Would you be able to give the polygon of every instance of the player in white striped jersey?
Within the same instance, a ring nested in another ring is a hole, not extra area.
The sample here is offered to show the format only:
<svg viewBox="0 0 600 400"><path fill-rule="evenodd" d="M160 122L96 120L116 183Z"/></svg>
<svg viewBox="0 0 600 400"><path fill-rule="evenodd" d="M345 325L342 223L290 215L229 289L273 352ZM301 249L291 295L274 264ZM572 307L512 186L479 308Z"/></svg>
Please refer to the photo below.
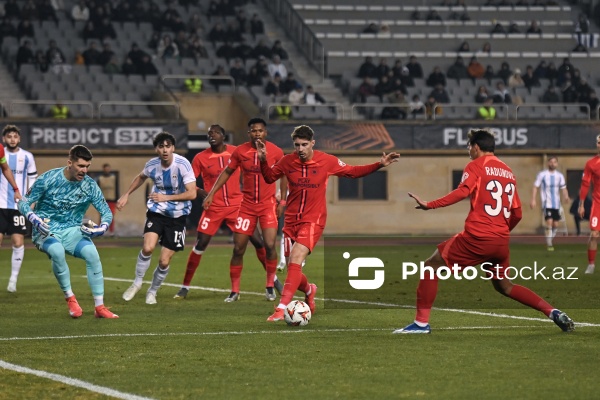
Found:
<svg viewBox="0 0 600 400"><path fill-rule="evenodd" d="M570 202L565 179L563 174L557 170L558 166L558 160L556 156L550 156L548 159L548 169L539 172L534 183L530 206L532 209L536 207L537 192L540 191L541 201L541 205L546 223L545 231L546 241L548 251L554 251L553 239L556 234L558 224L561 219L560 208L561 210L561 202L560 193L562 192L564 202Z"/></svg>
<svg viewBox="0 0 600 400"><path fill-rule="evenodd" d="M17 209L17 204L14 199L15 191L6 178L0 175L0 244L4 235L10 235L12 244L11 269L11 274L7 288L8 292L16 292L17 281L24 256L24 236L27 232L26 219ZM33 155L29 152L19 147L21 137L19 128L14 125L6 125L3 129L2 133L6 159L11 170L20 193L26 193L36 180L37 176L37 170Z"/></svg>
<svg viewBox="0 0 600 400"><path fill-rule="evenodd" d="M174 153L176 141L174 136L167 132L161 132L154 137L153 144L158 157L153 158L147 162L142 172L135 178L126 192L117 202L117 210L121 211L128 202L128 196L142 185L149 177L154 184L148 198L143 247L138 256L136 264L136 274L133 284L124 292L123 297L126 301L130 301L141 288L144 276L150 265L152 254L158 242L162 247L158 264L154 272L152 283L146 294L146 304L156 304L157 292L168 273L170 261L175 252L183 250L185 239L185 223L192 206L191 201L196 198L196 178L191 165L187 159Z"/></svg>

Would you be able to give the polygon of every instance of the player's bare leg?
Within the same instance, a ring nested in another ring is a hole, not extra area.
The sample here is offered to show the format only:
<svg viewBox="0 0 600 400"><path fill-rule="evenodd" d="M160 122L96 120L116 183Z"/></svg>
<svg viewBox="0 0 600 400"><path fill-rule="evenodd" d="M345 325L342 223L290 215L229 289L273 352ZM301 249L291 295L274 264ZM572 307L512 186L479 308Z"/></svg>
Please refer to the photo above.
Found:
<svg viewBox="0 0 600 400"><path fill-rule="evenodd" d="M267 300L271 301L275 301L276 297L274 291L274 283L278 260L276 248L277 228L262 228L262 234L265 245L266 255L265 265L266 273L266 278L265 291Z"/></svg>
<svg viewBox="0 0 600 400"><path fill-rule="evenodd" d="M553 243L553 239L556 232L557 223L552 219L550 218L551 219L546 219L545 234L547 249L549 251L554 251Z"/></svg>
<svg viewBox="0 0 600 400"><path fill-rule="evenodd" d="M202 255L208 246L212 237L212 236L202 232L198 232L198 235L196 239L196 244L194 244L194 248L190 252L185 269L185 274L181 288L173 298L176 299L185 299L190 289L194 276L202 258Z"/></svg>
<svg viewBox="0 0 600 400"><path fill-rule="evenodd" d="M600 237L600 232L592 230L588 241L588 265L586 269L585 274L593 274L595 269L595 261L597 249L597 242L599 235Z"/></svg>

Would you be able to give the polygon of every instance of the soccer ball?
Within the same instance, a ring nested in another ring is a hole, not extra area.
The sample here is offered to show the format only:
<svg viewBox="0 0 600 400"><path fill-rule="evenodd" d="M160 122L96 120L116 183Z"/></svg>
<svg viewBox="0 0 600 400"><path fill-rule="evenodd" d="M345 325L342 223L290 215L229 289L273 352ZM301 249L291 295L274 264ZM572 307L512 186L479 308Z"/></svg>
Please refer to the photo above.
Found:
<svg viewBox="0 0 600 400"><path fill-rule="evenodd" d="M291 326L304 326L308 324L311 318L311 312L309 306L304 301L294 300L289 303L286 308L284 312L284 318L286 323Z"/></svg>

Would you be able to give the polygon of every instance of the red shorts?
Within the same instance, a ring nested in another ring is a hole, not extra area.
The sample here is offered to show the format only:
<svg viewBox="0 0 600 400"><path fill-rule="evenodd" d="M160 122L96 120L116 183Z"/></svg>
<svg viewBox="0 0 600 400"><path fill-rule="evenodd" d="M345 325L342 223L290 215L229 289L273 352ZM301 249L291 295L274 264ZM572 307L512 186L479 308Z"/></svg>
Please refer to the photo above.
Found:
<svg viewBox="0 0 600 400"><path fill-rule="evenodd" d="M283 227L283 232L287 240L288 238L293 242L297 242L307 247L311 253L319 240L324 230L324 226L313 223L300 223L289 226L287 225ZM287 247L285 257L289 256L289 250L292 246L284 246Z"/></svg>
<svg viewBox="0 0 600 400"><path fill-rule="evenodd" d="M208 210L204 210L201 216L198 224L197 231L212 236L214 236L223 222L224 221L226 222L229 228L233 230L236 222L239 209L239 204L234 206L225 206L219 207L211 206Z"/></svg>
<svg viewBox="0 0 600 400"><path fill-rule="evenodd" d="M452 238L440 243L437 247L440 254L446 263L450 268L457 264L461 269L468 266L476 266L482 263L490 263L490 267L494 268L489 272L493 279L504 279L506 270L510 265L509 239L491 238L487 239L475 238L467 234L463 231Z"/></svg>
<svg viewBox="0 0 600 400"><path fill-rule="evenodd" d="M597 202L592 202L592 206L590 212L590 219L589 217L590 229L592 231L600 231L600 204L596 203Z"/></svg>
<svg viewBox="0 0 600 400"><path fill-rule="evenodd" d="M275 202L267 204L250 204L243 202L240 208L236 219L236 223L232 230L234 232L244 234L250 236L253 234L258 222L260 222L261 229L272 228L278 229L278 220L276 210L277 205Z"/></svg>

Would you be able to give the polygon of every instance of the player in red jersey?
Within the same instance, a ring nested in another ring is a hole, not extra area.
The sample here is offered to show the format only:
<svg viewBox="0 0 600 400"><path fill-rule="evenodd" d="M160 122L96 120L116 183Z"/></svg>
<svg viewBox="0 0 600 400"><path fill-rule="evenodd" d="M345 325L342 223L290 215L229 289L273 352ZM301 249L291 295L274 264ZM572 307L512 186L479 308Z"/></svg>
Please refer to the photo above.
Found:
<svg viewBox="0 0 600 400"><path fill-rule="evenodd" d="M249 142L240 145L233 151L228 165L218 177L214 185L205 198L203 203L205 210L209 210L213 205L216 193L228 182L238 183L239 179L230 180L231 176L240 168L243 173L243 198L235 224L232 229L234 233L234 249L230 264L230 275L232 286L230 295L226 298L224 302L233 302L239 299L241 273L243 268L243 258L248 242L259 222L266 250L266 270L267 274L266 291L266 296L269 301L275 301L274 283L277 264L277 254L275 245L278 225L277 218L282 213L285 199L278 204L275 198L276 188L274 182L266 183L261 174L256 147L257 140L265 141L267 134L266 122L260 118L253 118L248 123ZM271 153L268 161L273 165L283 157L283 150L268 141L267 145ZM282 193L287 192L287 181L284 177L280 183Z"/></svg>
<svg viewBox="0 0 600 400"><path fill-rule="evenodd" d="M591 183L593 185L592 200L592 207L590 213L590 235L588 243L588 265L585 272L587 274L593 274L595 269L595 261L597 249L597 241L600 234L600 144L600 134L596 138L596 142L598 154L586 162L582 179L579 195L580 200L578 210L578 214L582 219L585 213L584 204Z"/></svg>
<svg viewBox="0 0 600 400"><path fill-rule="evenodd" d="M452 268L455 264L461 268L488 262L493 266L490 272L494 288L504 295L542 312L555 322L565 332L574 330L574 323L565 313L556 309L528 288L514 284L504 276L505 271L510 265L509 239L510 232L522 218L521 203L517 192L516 181L511 169L494 155L495 145L495 138L492 132L484 129L475 129L468 132L468 149L471 160L464 169L462 180L458 188L440 199L428 202L421 200L416 194L408 193L417 203L416 209L426 210L449 206L470 196L471 209L466 219L463 231L452 238L439 244L436 251L425 261L425 265L436 269L442 266ZM420 280L417 291L417 309L415 322L404 328L395 330L394 333L430 333L429 317L437 292L437 275L431 276L425 273L424 279Z"/></svg>
<svg viewBox="0 0 600 400"><path fill-rule="evenodd" d="M400 155L396 153L384 154L379 161L370 165L354 166L348 165L332 155L313 149L315 143L313 130L307 126L303 125L295 128L291 136L294 143L295 152L285 156L272 167L269 157L270 148L261 141L257 141L261 170L266 182L274 182L283 176L287 176L289 189L283 232L293 244L289 255L288 272L279 304L267 321L278 321L284 319L284 310L298 289L305 293L305 300L314 314L315 308L315 297L317 286L308 282L307 277L303 274L301 264L314 248L324 230L327 215L326 202L326 191L329 175L357 178L368 175L397 161Z"/></svg>
<svg viewBox="0 0 600 400"><path fill-rule="evenodd" d="M183 300L187 296L192 280L201 260L202 255L208 246L212 238L224 221L232 230L236 222L242 198L239 182L240 173L237 169L232 175L231 179L215 194L211 210L205 210L200 218L197 229L197 241L188 258L185 275L182 286L174 298ZM198 188L199 195L205 197L214 184L221 172L225 169L236 146L225 144L225 129L217 124L209 126L208 135L209 148L197 154L192 161L192 167L196 177L202 176L204 189ZM257 257L266 270L266 249L257 229L249 239L255 248ZM274 286L278 291L282 291L282 286L275 276Z"/></svg>

